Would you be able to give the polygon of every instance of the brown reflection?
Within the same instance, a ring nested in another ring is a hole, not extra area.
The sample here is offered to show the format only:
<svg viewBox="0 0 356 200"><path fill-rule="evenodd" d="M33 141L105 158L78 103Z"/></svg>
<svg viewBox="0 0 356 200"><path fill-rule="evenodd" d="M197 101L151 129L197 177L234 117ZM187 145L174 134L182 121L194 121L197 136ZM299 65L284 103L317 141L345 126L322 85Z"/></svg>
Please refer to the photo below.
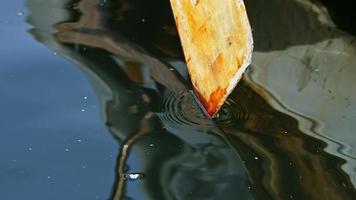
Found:
<svg viewBox="0 0 356 200"><path fill-rule="evenodd" d="M161 109L159 104L162 92L166 88L176 93L190 90L181 76L162 60L169 58L181 58L174 27L169 19L157 17L160 9L167 11L165 16L169 16L170 12L166 3L160 5L160 1L123 1L109 1L102 5L102 1L82 0L69 4L80 14L76 20L60 22L56 24L55 40L60 44L66 44L70 52L61 52L68 57L83 64L83 68L98 82L104 82L112 93L112 99L108 100L99 95L104 106L103 110L105 122L108 128L122 143L117 164L117 179L113 191L112 199L122 199L125 195L125 182L123 178L125 163L130 151L133 146L143 146L139 142L149 133L155 131L165 133L158 136L165 141L172 141L177 139L167 135L168 131L163 131L161 122L157 123L157 118L153 115ZM238 156L244 161L246 172L249 177L250 191L256 199L352 199L356 194L348 176L340 168L344 161L323 151L327 144L304 134L298 128L298 121L290 116L275 110L268 102L271 97L259 87L245 79L239 85L229 99L245 107L248 112L248 117L234 121L228 124L220 123L220 127L215 127L205 130L219 135L219 138L224 138L239 155L228 158L238 160ZM329 35L323 35L317 38L300 38L294 35L290 43L277 43L276 49L285 48L290 45L309 43L321 40ZM156 194L169 189L171 179L166 178L168 181L156 188L150 184L144 185L152 196L162 199L164 194ZM156 82L149 90L145 86L144 69L148 69L150 77ZM262 8L261 4L266 5L261 1L248 1L247 5L256 6L262 9L256 16L265 15ZM265 40L271 42L271 38L267 39L260 28L257 33L258 41ZM274 47L265 42L261 42L260 50L270 50ZM123 58L122 68L114 62L112 56ZM146 162L158 163L164 158L159 157ZM279 4L287 4L293 9L293 4L277 1L270 1ZM179 170L171 170L169 177L178 174ZM303 10L297 16L304 15L308 12L301 7L296 8ZM166 151L171 143L167 142L167 146L160 148L161 151ZM160 174L163 170L163 166L160 171L151 170ZM232 109L228 112L239 112L241 111ZM46 43L42 38L38 37L41 42ZM319 22L315 18L312 24ZM273 32L267 32L273 38ZM300 24L307 29L308 25ZM212 121L205 117L205 121ZM87 50L79 48L84 46ZM272 26L271 31L275 30Z"/></svg>
<svg viewBox="0 0 356 200"><path fill-rule="evenodd" d="M267 199L267 197L274 199L352 199L356 195L355 190L348 176L340 168L346 161L327 153L323 150L327 144L305 134L300 131L298 127L298 121L290 116L275 110L266 100L272 98L260 87L245 79L232 94L230 98L245 106L249 113L249 117L246 121L227 127L222 128L225 133L244 161L249 174L251 178L254 189L259 199Z"/></svg>
<svg viewBox="0 0 356 200"><path fill-rule="evenodd" d="M118 158L117 167L117 172L118 176L116 182L116 186L113 192L112 200L119 200L123 198L124 194L125 179L124 175L125 173L125 169L124 169L127 158L129 154L130 146L132 145L143 136L143 135L148 133L149 126L148 122L151 114L147 114L143 119L141 122L139 131L128 138L121 146Z"/></svg>

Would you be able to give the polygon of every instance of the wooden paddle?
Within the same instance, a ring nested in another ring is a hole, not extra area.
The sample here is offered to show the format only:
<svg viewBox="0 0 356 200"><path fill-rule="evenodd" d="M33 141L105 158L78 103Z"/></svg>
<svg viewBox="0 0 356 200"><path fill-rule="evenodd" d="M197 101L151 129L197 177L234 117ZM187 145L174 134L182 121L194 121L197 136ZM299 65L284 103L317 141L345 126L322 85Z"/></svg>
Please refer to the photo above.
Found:
<svg viewBox="0 0 356 200"><path fill-rule="evenodd" d="M223 104L225 100L237 84L246 68L250 64L253 47L252 33L243 0L170 0L180 38L188 68L194 91L196 95L210 116L214 116Z"/></svg>

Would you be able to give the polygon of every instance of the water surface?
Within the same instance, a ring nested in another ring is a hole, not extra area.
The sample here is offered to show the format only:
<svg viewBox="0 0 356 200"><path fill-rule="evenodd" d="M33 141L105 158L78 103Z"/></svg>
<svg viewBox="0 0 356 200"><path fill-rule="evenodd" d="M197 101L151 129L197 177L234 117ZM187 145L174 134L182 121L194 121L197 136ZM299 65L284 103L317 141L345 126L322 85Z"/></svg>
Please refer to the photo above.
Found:
<svg viewBox="0 0 356 200"><path fill-rule="evenodd" d="M0 86L1 129L0 156L0 193L3 199L154 199L354 199L356 182L354 144L356 87L354 83L356 59L354 37L345 30L340 30L321 3L305 1L246 1L253 28L256 45L252 64L243 79L226 102L217 119L207 118L194 99L168 1L96 1L91 0L71 1L29 0L25 2L13 2L6 8L1 8L2 36Z"/></svg>

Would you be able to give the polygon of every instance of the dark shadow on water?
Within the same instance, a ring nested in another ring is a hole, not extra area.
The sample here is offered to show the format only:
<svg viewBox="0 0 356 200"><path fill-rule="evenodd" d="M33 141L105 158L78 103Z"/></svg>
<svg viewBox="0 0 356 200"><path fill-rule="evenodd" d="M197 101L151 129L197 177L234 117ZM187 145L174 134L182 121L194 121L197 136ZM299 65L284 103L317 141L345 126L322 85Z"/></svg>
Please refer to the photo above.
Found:
<svg viewBox="0 0 356 200"><path fill-rule="evenodd" d="M330 19L319 19L320 14L326 13L326 11L317 7L320 3L317 1L291 1L271 0L267 1L263 0L245 0L246 6L252 26L255 46L254 50L263 52L277 50L282 50L292 46L312 44L320 42L330 38L334 38L339 36L340 32L335 33L335 27L327 22ZM108 0L99 2L97 8L102 14L99 16L102 18L100 24L105 26L105 29L112 31L113 34L118 33L136 44L141 46L156 56L177 59L183 59L183 54L181 50L178 35L169 2L165 0L150 0L146 1L138 0L126 1L128 0L119 0L113 1ZM67 8L77 9L78 0L72 0L67 4ZM71 18L67 21L75 21L80 17L80 13L71 13ZM96 28L96 25L87 28ZM334 10L330 8L331 12Z"/></svg>
<svg viewBox="0 0 356 200"><path fill-rule="evenodd" d="M231 95L216 120L205 117L191 95L189 82L169 62L182 60L182 54L172 19L168 1L102 1L86 0L60 3L53 1L29 0L27 4L31 12L28 20L33 26L31 32L37 40L71 60L88 74L100 101L104 123L121 146L116 168L117 175L112 194L111 199L139 198L152 199L227 199L353 199L356 195L355 190L346 173L340 169L345 161L324 151L327 144L301 132L296 119L273 108L269 102L274 98L257 85L251 82L246 76ZM335 37L327 31L331 28L320 24L314 14L305 9L299 1L269 1L247 1L255 31L256 51L280 50L295 45L315 43L329 37ZM320 30L320 35L316 34L312 37L299 35L292 30L297 27L305 31L312 27ZM47 8L57 6L63 15L46 19ZM283 20L272 21L264 18L269 15L273 20L279 15L288 15L298 24ZM129 162L131 155L140 161L140 166L131 167ZM128 180L128 175L142 174L142 180ZM285 41L279 38L284 30L287 36Z"/></svg>

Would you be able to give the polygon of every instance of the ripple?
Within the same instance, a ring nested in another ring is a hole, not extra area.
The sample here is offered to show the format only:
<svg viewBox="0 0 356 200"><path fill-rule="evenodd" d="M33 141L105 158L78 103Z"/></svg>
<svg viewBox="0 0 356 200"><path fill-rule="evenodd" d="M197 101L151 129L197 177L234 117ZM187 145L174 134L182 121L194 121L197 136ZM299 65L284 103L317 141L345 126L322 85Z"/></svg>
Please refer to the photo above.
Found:
<svg viewBox="0 0 356 200"><path fill-rule="evenodd" d="M195 100L192 91L183 91L178 93L170 92L166 92L163 98L163 112L159 115L162 121L181 126L190 127L194 127L198 128L205 127L205 128L210 127L215 127L214 122L206 116L198 104Z"/></svg>
<svg viewBox="0 0 356 200"><path fill-rule="evenodd" d="M228 127L236 125L243 122L247 120L249 116L249 113L247 107L237 101L230 98L228 98L219 112L216 117L216 120L220 127Z"/></svg>
<svg viewBox="0 0 356 200"><path fill-rule="evenodd" d="M202 110L199 105L195 100L194 95L192 91L183 91L179 93L168 92L164 95L163 104L163 112L159 115L162 121L177 125L189 127L202 127L207 128L212 127L216 127L215 120L218 124L223 127L228 127L236 125L247 120L249 116L248 112L247 107L243 105L237 101L232 99L227 99L221 110L219 112L214 120L206 116Z"/></svg>

